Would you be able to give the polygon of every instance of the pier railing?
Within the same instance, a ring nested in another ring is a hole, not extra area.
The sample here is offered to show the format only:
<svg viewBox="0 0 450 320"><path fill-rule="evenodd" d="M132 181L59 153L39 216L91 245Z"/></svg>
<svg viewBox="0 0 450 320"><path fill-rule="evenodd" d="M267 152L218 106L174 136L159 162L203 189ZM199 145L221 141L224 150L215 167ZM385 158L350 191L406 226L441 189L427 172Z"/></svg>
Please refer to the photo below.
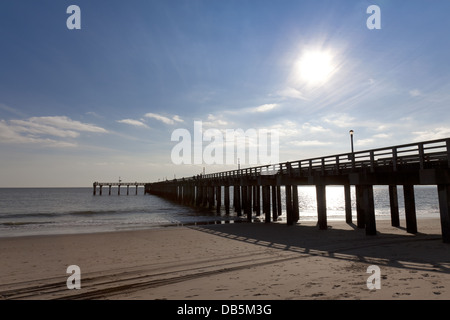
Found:
<svg viewBox="0 0 450 320"><path fill-rule="evenodd" d="M147 184L144 182L95 182L93 183L97 186L144 186Z"/></svg>
<svg viewBox="0 0 450 320"><path fill-rule="evenodd" d="M193 177L187 179L212 179L245 176L254 176L283 174L299 176L307 176L317 172L324 174L337 174L347 172L358 169L365 169L375 173L376 168L391 170L395 172L399 170L403 167L415 166L421 169L443 166L448 167L450 162L450 138L401 145L334 155L287 162L270 165L265 165L202 175Z"/></svg>

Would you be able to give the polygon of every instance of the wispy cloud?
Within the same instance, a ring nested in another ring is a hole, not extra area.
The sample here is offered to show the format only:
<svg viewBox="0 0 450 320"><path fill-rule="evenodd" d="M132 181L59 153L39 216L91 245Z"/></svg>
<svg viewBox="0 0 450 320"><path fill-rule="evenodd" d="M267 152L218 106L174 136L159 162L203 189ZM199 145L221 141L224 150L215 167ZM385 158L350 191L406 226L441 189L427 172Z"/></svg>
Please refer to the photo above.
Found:
<svg viewBox="0 0 450 320"><path fill-rule="evenodd" d="M313 125L308 122L307 122L302 125L302 129L310 133L322 133L329 132L330 130L321 126L322 125Z"/></svg>
<svg viewBox="0 0 450 320"><path fill-rule="evenodd" d="M16 109L1 103L0 104L0 110L3 110L16 115L16 116L23 117L25 116L24 113Z"/></svg>
<svg viewBox="0 0 450 320"><path fill-rule="evenodd" d="M128 119L124 119L120 120L117 120L118 123L121 123L130 125L138 127L143 127L148 128L148 126L143 122L138 120Z"/></svg>
<svg viewBox="0 0 450 320"><path fill-rule="evenodd" d="M162 122L170 125L175 124L175 122L183 122L183 120L177 115L175 115L171 118L161 115L153 113L147 113L143 116L147 118L152 118Z"/></svg>
<svg viewBox="0 0 450 320"><path fill-rule="evenodd" d="M30 123L41 124L65 130L73 130L85 132L107 133L107 130L92 124L79 122L71 119L65 116L50 116L46 117L33 117L27 120Z"/></svg>
<svg viewBox="0 0 450 320"><path fill-rule="evenodd" d="M82 132L99 133L107 133L107 130L92 124L79 122L71 119L65 116L54 116L50 117L33 117L26 120L0 120L0 142L9 143L23 143L42 144L47 146L60 147L73 147L78 145L72 140L79 137ZM69 141L63 139L73 139Z"/></svg>
<svg viewBox="0 0 450 320"><path fill-rule="evenodd" d="M420 90L416 89L409 91L409 95L412 97L417 97L421 95L422 94Z"/></svg>
<svg viewBox="0 0 450 320"><path fill-rule="evenodd" d="M90 112L86 112L85 114L91 116L92 116L99 119L103 119L104 117L100 115L93 111L88 111Z"/></svg>
<svg viewBox="0 0 450 320"><path fill-rule="evenodd" d="M50 125L48 125L28 120L10 120L9 123L12 124L14 131L33 135L35 136L40 135L48 135L63 138L69 137L70 138L77 138L80 134L78 131L63 129Z"/></svg>
<svg viewBox="0 0 450 320"><path fill-rule="evenodd" d="M221 127L226 126L230 123L222 118L221 116L216 116L212 114L209 114L207 118L207 121L203 121L203 125L206 127Z"/></svg>
<svg viewBox="0 0 450 320"><path fill-rule="evenodd" d="M315 140L304 140L300 141L293 141L292 144L296 146L300 146L305 147L305 146L310 147L322 146L326 146L332 144L331 142L327 142Z"/></svg>
<svg viewBox="0 0 450 320"><path fill-rule="evenodd" d="M374 143L375 140L372 138L368 138L366 139L359 139L355 141L355 145L361 147L369 146Z"/></svg>
<svg viewBox="0 0 450 320"><path fill-rule="evenodd" d="M412 133L415 135L415 140L418 141L432 140L446 138L450 136L450 128L444 127L439 127L430 130L418 131Z"/></svg>
<svg viewBox="0 0 450 320"><path fill-rule="evenodd" d="M59 141L54 139L37 137L32 135L25 135L21 134L20 130L16 130L18 128L9 124L4 120L0 120L0 142L11 144L36 144L48 146L53 147L75 147L76 145L75 143L63 141Z"/></svg>
<svg viewBox="0 0 450 320"><path fill-rule="evenodd" d="M280 104L272 103L267 103L269 104L265 104L254 107L247 107L237 110L226 110L221 112L222 115L226 114L229 115L236 116L234 115L253 114L261 114L269 112L274 110L280 107Z"/></svg>
<svg viewBox="0 0 450 320"><path fill-rule="evenodd" d="M254 108L251 108L249 111L251 112L262 113L270 111L275 109L280 105L276 104L265 104Z"/></svg>
<svg viewBox="0 0 450 320"><path fill-rule="evenodd" d="M278 91L277 90L277 95L285 99L293 99L308 100L300 91L294 88L290 87L287 87L283 89Z"/></svg>
<svg viewBox="0 0 450 320"><path fill-rule="evenodd" d="M184 120L179 117L180 116L176 115L171 118L176 122L184 122Z"/></svg>
<svg viewBox="0 0 450 320"><path fill-rule="evenodd" d="M326 123L331 124L340 128L349 128L353 126L356 122L355 123L355 118L350 116L347 114L333 114L335 115L328 116L322 119Z"/></svg>

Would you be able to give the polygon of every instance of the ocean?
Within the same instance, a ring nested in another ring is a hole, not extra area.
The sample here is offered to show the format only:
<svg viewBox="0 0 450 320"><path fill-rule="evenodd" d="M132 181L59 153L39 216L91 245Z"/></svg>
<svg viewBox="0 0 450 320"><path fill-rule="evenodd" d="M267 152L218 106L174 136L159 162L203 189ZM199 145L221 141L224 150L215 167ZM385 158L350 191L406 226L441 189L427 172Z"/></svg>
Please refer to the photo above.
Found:
<svg viewBox="0 0 450 320"><path fill-rule="evenodd" d="M239 221L247 217L238 218L233 211L227 216L223 208L219 214L214 210L200 209L180 205L152 195L143 195L143 189L139 188L138 196L134 190L128 195L118 195L114 192L110 195L94 196L91 188L0 188L0 237L59 234L87 233L139 229L207 223L222 223ZM436 186L416 186L415 190L417 218L430 217L439 217L439 206ZM328 220L340 220L345 221L344 187L330 186L327 189L327 214ZM306 220L313 221L317 219L315 195L315 187L302 187L299 190L300 222ZM389 195L387 187L381 186L374 186L374 193L376 219L390 219ZM402 192L402 188L398 186L400 218L404 220L404 206ZM355 191L352 187L352 212L356 222L356 212ZM285 207L283 202L281 222L285 221ZM284 191L282 186L282 198L284 198Z"/></svg>

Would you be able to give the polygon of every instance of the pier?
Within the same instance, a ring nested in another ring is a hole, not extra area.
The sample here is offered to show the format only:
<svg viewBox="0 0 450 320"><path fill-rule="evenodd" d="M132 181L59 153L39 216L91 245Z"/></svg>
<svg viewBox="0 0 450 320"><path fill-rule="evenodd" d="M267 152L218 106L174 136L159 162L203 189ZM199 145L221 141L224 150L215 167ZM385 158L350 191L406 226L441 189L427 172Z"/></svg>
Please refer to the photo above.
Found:
<svg viewBox="0 0 450 320"><path fill-rule="evenodd" d="M266 223L277 220L281 213L281 187L285 192L286 224L292 225L298 222L301 214L299 210L298 186L315 186L316 190L318 227L323 230L327 229L326 186L336 185L344 187L345 209L346 223L352 223L351 186L355 186L356 202L356 224L358 228L364 228L368 236L377 234L376 225L373 186L378 185L388 186L389 191L392 227L400 227L397 187L402 186L405 204L406 232L414 234L418 232L417 227L414 185L437 185L443 241L450 244L450 138L442 139L314 158L201 175L145 184L145 193L160 196L187 205L208 208L219 212L223 207L228 214L232 208L238 216L242 216L252 223L253 216L262 216ZM230 194L233 194L233 203L230 203Z"/></svg>
<svg viewBox="0 0 450 320"><path fill-rule="evenodd" d="M93 195L96 196L98 191L98 195L102 195L103 193L103 187L108 187L108 195L111 195L112 189L112 187L117 187L117 194L121 196L121 186L126 187L126 195L130 195L130 186L135 187L135 195L138 195L138 189L140 186L145 188L146 183L140 182L131 182L133 183L125 182L94 182L93 185ZM99 190L97 191L97 186Z"/></svg>

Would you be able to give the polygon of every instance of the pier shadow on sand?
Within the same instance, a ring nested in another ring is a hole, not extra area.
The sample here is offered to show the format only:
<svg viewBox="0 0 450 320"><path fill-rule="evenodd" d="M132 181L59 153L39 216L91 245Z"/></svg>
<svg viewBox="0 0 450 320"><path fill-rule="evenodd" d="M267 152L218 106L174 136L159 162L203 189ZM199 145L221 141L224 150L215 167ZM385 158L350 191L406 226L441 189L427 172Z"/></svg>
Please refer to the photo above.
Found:
<svg viewBox="0 0 450 320"><path fill-rule="evenodd" d="M297 253L301 255L314 255L336 259L373 264L417 271L430 271L450 274L450 244L443 243L441 234L427 234L421 233L409 234L400 228L391 227L386 223L375 236L366 236L364 229L359 229L353 224L338 223L334 226L328 226L328 230L321 230L312 222L290 226L280 223L246 223L192 226L193 229L211 234L216 236L292 253Z"/></svg>

